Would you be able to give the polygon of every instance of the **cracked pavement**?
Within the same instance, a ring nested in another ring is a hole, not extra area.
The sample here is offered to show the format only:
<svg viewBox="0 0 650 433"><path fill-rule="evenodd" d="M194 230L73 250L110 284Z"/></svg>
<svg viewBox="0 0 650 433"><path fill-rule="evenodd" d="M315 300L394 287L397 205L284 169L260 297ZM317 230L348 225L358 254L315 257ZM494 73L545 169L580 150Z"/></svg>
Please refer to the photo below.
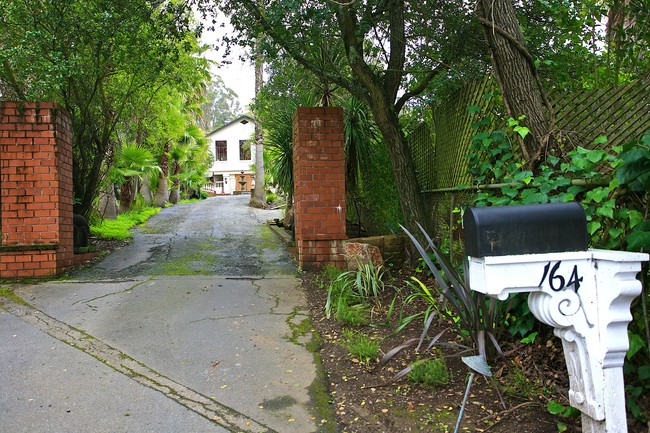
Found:
<svg viewBox="0 0 650 433"><path fill-rule="evenodd" d="M314 401L313 390L324 386L314 354L305 347L311 339L310 327L304 327L308 315L295 264L280 241L263 222L278 217L277 212L249 208L247 196L218 197L164 209L134 234L134 242L68 279L10 286L26 304L0 297L0 366L0 431L25 432L256 432L301 433L334 431L334 427Z"/></svg>

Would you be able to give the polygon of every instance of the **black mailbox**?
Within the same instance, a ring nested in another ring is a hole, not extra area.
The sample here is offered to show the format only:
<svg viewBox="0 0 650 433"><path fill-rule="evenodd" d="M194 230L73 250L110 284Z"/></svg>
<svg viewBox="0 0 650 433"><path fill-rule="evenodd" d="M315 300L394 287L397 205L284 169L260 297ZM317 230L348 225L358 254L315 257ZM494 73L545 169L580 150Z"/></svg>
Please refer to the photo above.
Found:
<svg viewBox="0 0 650 433"><path fill-rule="evenodd" d="M463 219L465 239L466 256L478 257L578 251L586 251L588 247L588 240L585 211L579 203L561 203L524 205L497 207L470 207L466 209Z"/></svg>

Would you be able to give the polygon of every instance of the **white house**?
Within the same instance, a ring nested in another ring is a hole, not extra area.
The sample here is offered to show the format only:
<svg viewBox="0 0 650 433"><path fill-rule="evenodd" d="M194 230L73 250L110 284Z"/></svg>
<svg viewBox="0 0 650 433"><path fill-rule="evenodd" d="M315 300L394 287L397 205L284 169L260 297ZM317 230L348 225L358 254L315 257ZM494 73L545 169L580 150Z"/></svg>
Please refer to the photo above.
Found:
<svg viewBox="0 0 650 433"><path fill-rule="evenodd" d="M255 159L254 132L254 118L244 115L206 135L210 142L210 146L214 155L214 160L206 175L210 182L202 189L217 194L236 194L249 193L254 186L254 171L252 166Z"/></svg>

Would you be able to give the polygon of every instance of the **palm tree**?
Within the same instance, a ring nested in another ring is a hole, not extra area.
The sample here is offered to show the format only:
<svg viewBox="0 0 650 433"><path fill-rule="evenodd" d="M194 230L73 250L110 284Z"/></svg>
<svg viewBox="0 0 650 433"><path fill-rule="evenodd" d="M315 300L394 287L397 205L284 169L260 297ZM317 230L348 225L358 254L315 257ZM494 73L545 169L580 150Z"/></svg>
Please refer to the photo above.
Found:
<svg viewBox="0 0 650 433"><path fill-rule="evenodd" d="M208 148L208 141L205 137L203 130L197 124L190 124L185 130L183 135L174 146L171 147L170 156L173 162L173 172L172 177L173 183L169 198L169 201L174 204L180 200L180 193L184 186L194 190L201 189L195 175L185 174L188 173L198 173L203 177L209 166L209 162L211 159ZM183 182L184 179L191 179L191 182Z"/></svg>
<svg viewBox="0 0 650 433"><path fill-rule="evenodd" d="M169 157L171 140L169 140L163 145L163 149L159 165L160 170L157 188L154 197L154 205L160 207L165 207L169 194L168 180L169 172Z"/></svg>
<svg viewBox="0 0 650 433"><path fill-rule="evenodd" d="M111 177L117 184L121 186L120 197L120 213L127 212L130 208L131 203L133 199L134 181L141 178L146 174L160 170L156 163L151 152L138 145L131 144L123 146L117 157L111 171Z"/></svg>
<svg viewBox="0 0 650 433"><path fill-rule="evenodd" d="M172 161L172 184L169 196L169 203L176 204L180 199L180 176L182 163L187 159L187 152L183 142L182 141L172 146L169 155Z"/></svg>

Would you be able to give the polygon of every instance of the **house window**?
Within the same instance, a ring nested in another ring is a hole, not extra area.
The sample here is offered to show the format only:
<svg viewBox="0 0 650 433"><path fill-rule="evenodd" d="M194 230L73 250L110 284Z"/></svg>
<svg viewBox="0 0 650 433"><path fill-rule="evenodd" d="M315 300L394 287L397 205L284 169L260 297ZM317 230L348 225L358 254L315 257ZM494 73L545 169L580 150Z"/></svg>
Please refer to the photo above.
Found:
<svg viewBox="0 0 650 433"><path fill-rule="evenodd" d="M216 161L226 161L227 159L227 141L215 141L215 153Z"/></svg>
<svg viewBox="0 0 650 433"><path fill-rule="evenodd" d="M240 140L239 142L240 156L240 160L251 160L251 149L250 142L247 140Z"/></svg>

